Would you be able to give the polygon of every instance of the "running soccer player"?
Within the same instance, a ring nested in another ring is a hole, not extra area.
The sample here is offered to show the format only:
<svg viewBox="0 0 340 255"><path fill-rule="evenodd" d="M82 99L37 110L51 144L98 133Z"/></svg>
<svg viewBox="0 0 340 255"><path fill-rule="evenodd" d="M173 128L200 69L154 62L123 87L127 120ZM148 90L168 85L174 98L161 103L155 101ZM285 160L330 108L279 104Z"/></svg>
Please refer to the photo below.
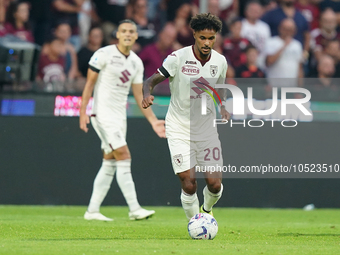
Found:
<svg viewBox="0 0 340 255"><path fill-rule="evenodd" d="M205 175L206 186L203 190L204 202L200 210L197 194L197 184L194 172L195 166L222 165L221 145L218 137L217 128L213 126L213 120L217 118L213 99L207 96L207 115L201 115L201 94L206 90L211 93L215 84L224 84L227 70L227 63L225 57L212 49L216 40L216 34L221 31L222 25L220 19L209 13L195 15L190 21L190 25L194 32L195 44L176 51L169 55L155 74L146 80L143 85L143 97L142 105L145 109L152 105L154 98L151 94L154 87L159 83L168 78L170 79L171 100L166 117L166 133L174 171L180 179L182 190L180 198L184 210L188 220L200 211L212 214L212 207L221 197L223 189L221 172L213 175ZM220 112L223 119L229 120L230 114L226 111L225 106L221 105ZM219 90L223 103L226 99L223 90Z"/></svg>
<svg viewBox="0 0 340 255"><path fill-rule="evenodd" d="M93 190L89 205L84 217L87 220L93 220L112 221L112 219L106 217L100 213L100 207L109 189L115 173L120 188L129 207L129 217L131 220L147 218L155 213L155 211L141 208L138 202L134 184L131 173L131 156L126 141L126 107L128 94L131 87L138 106L142 109L141 102L143 97L142 92L143 75L144 69L142 61L131 49L133 45L138 37L136 24L130 20L121 21L117 32L118 44L101 48L95 52L89 62L89 66L87 76L87 81L82 96L82 101L80 113L80 127L83 131L88 132L89 117L86 113L86 107L94 89L94 100L93 111L91 117L91 122L96 132L101 140L101 147L103 151L103 160L102 165L94 181ZM159 137L165 138L165 129L163 120L158 120L151 109L147 111L141 110Z"/></svg>

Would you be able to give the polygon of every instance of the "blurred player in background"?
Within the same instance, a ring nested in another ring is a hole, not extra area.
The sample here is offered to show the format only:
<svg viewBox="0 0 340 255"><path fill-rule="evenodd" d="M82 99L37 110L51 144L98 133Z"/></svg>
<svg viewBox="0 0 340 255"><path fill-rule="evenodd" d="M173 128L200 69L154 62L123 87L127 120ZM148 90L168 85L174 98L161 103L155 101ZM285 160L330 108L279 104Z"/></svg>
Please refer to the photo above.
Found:
<svg viewBox="0 0 340 255"><path fill-rule="evenodd" d="M133 93L138 105L141 109L143 76L144 68L141 59L130 49L133 45L138 37L136 24L130 20L122 20L117 31L118 44L101 48L95 52L89 62L89 67L87 75L87 80L82 97L82 103L80 113L80 127L83 131L88 132L87 124L89 123L89 117L86 113L86 108L94 88L94 100L93 111L91 117L91 122L102 142L103 158L103 162L94 182L93 191L87 211L83 217L88 220L95 220L112 221L112 219L106 217L100 213L100 207L109 189L115 173L118 184L129 207L129 217L131 220L148 218L156 211L143 209L139 204L137 198L134 184L131 173L131 156L126 141L126 110L127 98L131 85ZM158 120L151 109L147 111L143 110L143 113L159 137L165 137L164 120Z"/></svg>
<svg viewBox="0 0 340 255"><path fill-rule="evenodd" d="M222 24L218 17L209 14L199 14L191 19L190 25L194 32L195 44L176 51L169 55L155 74L145 81L143 87L143 108L147 108L153 104L154 98L151 94L155 85L166 79L170 78L171 99L166 119L166 134L171 155L174 172L178 175L182 187L181 200L183 208L188 219L199 213L199 203L197 195L197 182L193 173L196 166L223 165L220 141L218 137L217 128L213 126L213 121L216 117L214 102L211 98L207 96L207 115L201 115L201 93L205 93L201 89L208 90L212 93L211 87L225 82L227 63L225 57L212 49L216 40L217 33L221 31ZM221 173L205 175L206 185L203 191L204 201L200 212L212 213L212 207L221 197L223 189L221 181L222 177ZM230 115L226 110L224 105L221 105L221 114L223 119L229 119ZM222 102L225 102L225 93L218 92L222 98ZM208 83L207 78L210 78Z"/></svg>

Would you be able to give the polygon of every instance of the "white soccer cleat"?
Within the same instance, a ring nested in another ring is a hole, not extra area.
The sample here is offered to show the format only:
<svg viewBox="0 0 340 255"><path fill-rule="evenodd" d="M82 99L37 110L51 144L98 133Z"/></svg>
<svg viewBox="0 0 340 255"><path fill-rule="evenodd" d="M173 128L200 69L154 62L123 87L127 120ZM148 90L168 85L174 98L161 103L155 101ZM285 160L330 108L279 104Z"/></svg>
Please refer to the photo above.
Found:
<svg viewBox="0 0 340 255"><path fill-rule="evenodd" d="M88 220L92 220L107 221L112 221L114 220L105 216L99 212L89 213L91 212L86 211L85 216L84 214L84 219Z"/></svg>
<svg viewBox="0 0 340 255"><path fill-rule="evenodd" d="M147 219L152 216L152 215L156 213L155 212L154 210L147 210L143 208L141 208L133 212L129 212L129 216L130 220L138 220Z"/></svg>

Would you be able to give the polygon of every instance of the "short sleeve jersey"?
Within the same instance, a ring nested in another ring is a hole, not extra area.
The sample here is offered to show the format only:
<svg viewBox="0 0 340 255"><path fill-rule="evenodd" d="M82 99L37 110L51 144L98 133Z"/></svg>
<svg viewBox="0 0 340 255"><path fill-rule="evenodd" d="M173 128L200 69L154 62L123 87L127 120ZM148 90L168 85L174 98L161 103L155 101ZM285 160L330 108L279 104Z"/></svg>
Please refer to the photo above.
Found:
<svg viewBox="0 0 340 255"><path fill-rule="evenodd" d="M198 141L207 139L212 135L217 134L217 130L213 126L213 120L216 119L216 112L213 99L207 94L206 90L213 94L213 90L216 84L223 84L225 80L227 68L227 62L224 56L212 50L209 59L203 62L198 59L194 52L194 46L188 46L172 53L164 60L163 65L157 70L163 75L169 78L170 82L171 98L169 108L166 117L166 134L168 138L175 138ZM202 93L206 93L207 103L207 115L202 115L201 106Z"/></svg>
<svg viewBox="0 0 340 255"><path fill-rule="evenodd" d="M114 122L121 120L126 120L126 111L127 97L132 83L133 84L143 83L143 75L144 69L143 64L139 57L134 52L130 51L130 54L127 56L120 52L116 45L111 45L99 49L94 53L89 62L89 67L93 70L99 72L99 75L94 90L94 102L92 115L93 113L99 118L105 121Z"/></svg>

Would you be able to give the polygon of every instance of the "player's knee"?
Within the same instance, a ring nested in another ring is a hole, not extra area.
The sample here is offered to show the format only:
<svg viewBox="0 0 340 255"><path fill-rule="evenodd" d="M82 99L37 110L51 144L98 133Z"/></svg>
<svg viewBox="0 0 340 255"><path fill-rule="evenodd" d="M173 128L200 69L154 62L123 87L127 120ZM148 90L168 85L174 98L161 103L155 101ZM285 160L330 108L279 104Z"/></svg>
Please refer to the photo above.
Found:
<svg viewBox="0 0 340 255"><path fill-rule="evenodd" d="M115 156L116 160L123 160L130 159L131 157L129 152L119 152L121 153L117 153Z"/></svg>
<svg viewBox="0 0 340 255"><path fill-rule="evenodd" d="M197 188L197 186L196 181L195 181L188 179L189 180L184 180L182 183L182 189L188 194L194 194L196 192Z"/></svg>
<svg viewBox="0 0 340 255"><path fill-rule="evenodd" d="M218 193L221 189L221 181L219 180L216 180L212 181L208 183L207 184L209 191L213 193Z"/></svg>
<svg viewBox="0 0 340 255"><path fill-rule="evenodd" d="M116 160L123 160L130 159L131 157L130 153L127 147L121 147L123 148L118 148L118 149L113 151L113 154Z"/></svg>

